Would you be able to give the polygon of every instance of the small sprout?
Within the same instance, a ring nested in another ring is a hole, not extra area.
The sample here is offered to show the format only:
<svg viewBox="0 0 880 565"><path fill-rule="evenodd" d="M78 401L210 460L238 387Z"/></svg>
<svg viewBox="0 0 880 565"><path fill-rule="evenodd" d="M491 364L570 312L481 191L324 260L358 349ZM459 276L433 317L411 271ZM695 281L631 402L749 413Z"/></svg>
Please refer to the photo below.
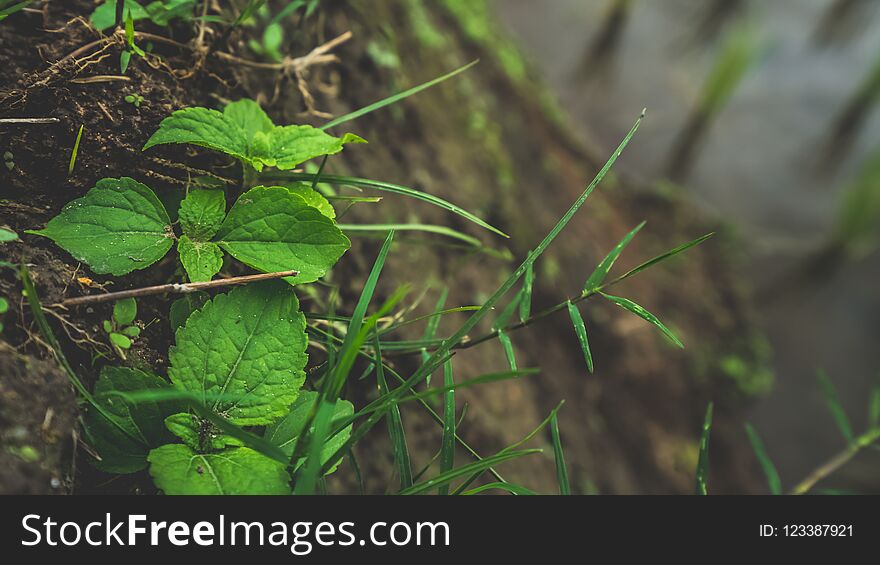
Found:
<svg viewBox="0 0 880 565"><path fill-rule="evenodd" d="M128 298L115 302L111 320L104 320L102 324L104 331L108 334L111 345L116 353L123 359L125 359L124 351L130 349L133 343L132 339L140 336L141 328L133 324L137 313L137 304L135 298Z"/></svg>
<svg viewBox="0 0 880 565"><path fill-rule="evenodd" d="M142 102L145 100L144 97L138 94L129 94L124 97L125 102L133 105L137 108L139 108Z"/></svg>

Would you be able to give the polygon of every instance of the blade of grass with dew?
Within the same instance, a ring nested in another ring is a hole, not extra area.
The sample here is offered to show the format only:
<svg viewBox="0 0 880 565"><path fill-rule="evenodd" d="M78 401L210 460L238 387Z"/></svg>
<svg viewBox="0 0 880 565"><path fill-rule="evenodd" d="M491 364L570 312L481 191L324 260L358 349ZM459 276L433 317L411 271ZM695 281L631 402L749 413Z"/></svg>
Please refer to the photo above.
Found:
<svg viewBox="0 0 880 565"><path fill-rule="evenodd" d="M567 307L572 323L583 353L589 373L594 373L594 366L584 321L577 306L568 300Z"/></svg>
<svg viewBox="0 0 880 565"><path fill-rule="evenodd" d="M617 260L622 252L634 237L642 228L647 223L643 221L625 236L617 245L599 264L587 280L583 288L583 294L592 292L600 288L616 260Z"/></svg>
<svg viewBox="0 0 880 565"><path fill-rule="evenodd" d="M707 408L701 434L699 446L699 454L695 481L697 495L708 495L709 467L709 445L713 414L713 404L711 401Z"/></svg>
<svg viewBox="0 0 880 565"><path fill-rule="evenodd" d="M830 378L824 370L819 370L817 374L818 383L828 408L839 430L846 440L848 444L852 444L855 440L851 425L845 411L840 403L834 384Z"/></svg>
<svg viewBox="0 0 880 565"><path fill-rule="evenodd" d="M401 490L411 487L413 483L412 467L399 404L391 407L387 417L389 436L391 441L393 454L399 477ZM381 350L377 337L374 341L374 348L377 382L380 394L387 394L389 390L384 374Z"/></svg>
<svg viewBox="0 0 880 565"><path fill-rule="evenodd" d="M467 70L477 64L480 60L475 60L463 66L446 74L419 85L406 90L334 119L319 127L324 130L355 119L389 105L396 103L422 91L445 81Z"/></svg>
<svg viewBox="0 0 880 565"><path fill-rule="evenodd" d="M473 247L482 247L482 242L478 239L445 226L413 223L414 224L337 224L338 228L347 233L364 232L387 232L392 230L397 231L417 231L441 235L464 242Z"/></svg>
<svg viewBox="0 0 880 565"><path fill-rule="evenodd" d="M684 348L683 344L658 318L636 303L628 299L610 295L600 292L599 294L610 301L638 316L642 318L655 326L677 346L680 348Z"/></svg>
<svg viewBox="0 0 880 565"><path fill-rule="evenodd" d="M451 471L454 466L454 460L456 425L455 389L451 388L445 394L443 432L441 441L440 458L440 473ZM453 363L451 359L444 364L444 387L450 387L454 386ZM449 484L439 486L438 495L449 495Z"/></svg>
<svg viewBox="0 0 880 565"><path fill-rule="evenodd" d="M529 265L533 264L566 226L612 167L637 130L645 114L644 110L611 156L593 179L563 216L533 251L529 253L523 262L493 294L478 311L471 315L457 331L432 353L431 357L407 379L403 386L396 388L391 394L402 394L404 390L425 379L427 374L432 373L439 365L443 363L453 347L457 344L492 310L498 302L517 282L523 276ZM357 430L353 431L352 436L358 433L365 434L369 427L361 432ZM359 427L375 425L369 420ZM335 459L334 455L328 463Z"/></svg>
<svg viewBox="0 0 880 565"><path fill-rule="evenodd" d="M356 177L335 175L322 175L321 182L330 184L347 185L389 192L421 200L458 215L486 229L503 237L508 238L507 234L489 224L473 214L452 203L433 195L407 187L386 182ZM269 171L261 175L261 178L274 179L283 179L311 181L315 178L315 174L307 173Z"/></svg>
<svg viewBox="0 0 880 565"><path fill-rule="evenodd" d="M542 453L541 449L527 449L529 450L514 451L499 453L493 456L484 458L483 460L474 462L438 475L437 477L418 483L407 489L400 491L399 495L410 495L419 494L450 483L460 477L476 473L481 473L490 467L512 459L535 454Z"/></svg>
<svg viewBox="0 0 880 565"><path fill-rule="evenodd" d="M503 490L516 495L522 495L531 496L536 495L536 493L525 487L508 483L492 482L474 488L461 493L463 495L475 495L488 490Z"/></svg>
<svg viewBox="0 0 880 565"><path fill-rule="evenodd" d="M337 361L325 378L315 406L297 442L297 447L305 445L301 452L295 450L291 458L291 463L296 462L303 452L308 455L298 474L294 492L300 494L312 493L317 480L322 474L321 453L335 409L335 405L364 337L361 332L366 312L376 288L379 277L392 244L394 232L388 234L362 290L346 334L337 356Z"/></svg>
<svg viewBox="0 0 880 565"><path fill-rule="evenodd" d="M522 323L530 317L533 288L535 277L533 264L530 264L527 269L524 275L522 293L519 305L519 318Z"/></svg>
<svg viewBox="0 0 880 565"><path fill-rule="evenodd" d="M754 427L750 423L745 423L745 430L755 455L759 462L766 477L769 489L772 495L778 495L782 494L782 489L780 477L775 466L766 453L764 446Z"/></svg>
<svg viewBox="0 0 880 565"><path fill-rule="evenodd" d="M77 157L78 151L84 128L84 123L79 128L71 154L69 162L68 173L68 177L72 174L74 169Z"/></svg>
<svg viewBox="0 0 880 565"><path fill-rule="evenodd" d="M681 245L669 251L655 257L645 262L616 278L613 282L617 283L668 259L702 243L714 235L714 231Z"/></svg>
<svg viewBox="0 0 880 565"><path fill-rule="evenodd" d="M515 354L512 342L509 336L501 330L498 330L497 337L502 346L507 361L512 371L516 371L517 367L516 366Z"/></svg>
<svg viewBox="0 0 880 565"><path fill-rule="evenodd" d="M558 413L554 411L551 417L550 427L554 452L559 490L560 495L570 495L570 485L558 426Z"/></svg>

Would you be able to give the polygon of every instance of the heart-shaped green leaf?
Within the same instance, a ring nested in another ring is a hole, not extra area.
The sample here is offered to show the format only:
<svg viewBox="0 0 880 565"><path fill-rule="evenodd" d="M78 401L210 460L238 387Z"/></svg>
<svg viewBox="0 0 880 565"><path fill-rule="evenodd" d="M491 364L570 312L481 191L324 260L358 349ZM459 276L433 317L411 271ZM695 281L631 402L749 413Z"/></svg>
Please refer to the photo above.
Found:
<svg viewBox="0 0 880 565"><path fill-rule="evenodd" d="M333 221L283 186L265 187L259 186L243 194L232 208L214 239L220 246L238 260L258 270L265 272L275 272L294 269L301 273L295 277L288 277L288 281L295 284L313 282L321 277L334 265L350 246L350 241L336 226Z"/></svg>
<svg viewBox="0 0 880 565"><path fill-rule="evenodd" d="M289 476L284 465L246 447L232 447L216 453L198 454L186 444L168 444L153 450L149 453L150 472L158 488L168 495L282 495L290 493Z"/></svg>
<svg viewBox="0 0 880 565"><path fill-rule="evenodd" d="M256 425L269 424L285 413L298 396L305 377L304 368L308 358L306 352L305 316L300 312L298 301L291 287L280 281L268 281L234 289L227 294L221 294L190 315L184 327L177 330L176 343L169 351L169 377L178 388L195 393L210 408L233 423L240 425Z"/></svg>
<svg viewBox="0 0 880 565"><path fill-rule="evenodd" d="M174 236L166 210L153 191L146 186L128 177L101 179L84 197L74 200L65 206L59 215L49 221L45 229L27 232L50 238L79 261L86 262L95 273L119 276L147 267L164 256L172 246Z"/></svg>

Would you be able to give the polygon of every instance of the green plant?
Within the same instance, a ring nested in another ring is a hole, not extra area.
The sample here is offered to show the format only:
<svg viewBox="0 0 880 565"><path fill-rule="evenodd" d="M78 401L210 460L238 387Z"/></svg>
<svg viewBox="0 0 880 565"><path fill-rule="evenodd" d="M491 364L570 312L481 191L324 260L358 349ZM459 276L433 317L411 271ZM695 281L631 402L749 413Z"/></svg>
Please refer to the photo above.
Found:
<svg viewBox="0 0 880 565"><path fill-rule="evenodd" d="M88 438L98 454L97 467L110 472L127 474L148 466L157 486L168 494L289 494L290 472L296 472L303 461L285 462L293 456L299 437L318 394L302 390L307 362L305 320L295 294L282 282L272 281L239 288L214 298L189 316L185 325L176 332L176 343L169 352L169 380L141 371L122 367L105 368L98 382L94 397L115 419L91 410L86 421ZM264 428L263 441L256 444L270 455L245 446L254 439L250 433L229 435L216 425L218 419L231 425ZM353 415L353 405L341 400L334 405L333 422L341 421ZM330 455L348 436L344 430L325 446Z"/></svg>
<svg viewBox="0 0 880 565"><path fill-rule="evenodd" d="M26 0L17 2L16 0L0 0L0 21L4 20L9 16L23 9L33 2L33 0Z"/></svg>
<svg viewBox="0 0 880 565"><path fill-rule="evenodd" d="M4 164L9 171L13 170L15 166L14 161L14 154L10 151L5 151L3 155Z"/></svg>
<svg viewBox="0 0 880 565"><path fill-rule="evenodd" d="M95 273L120 276L151 265L163 257L176 242L181 261L192 281L210 280L221 268L224 251L253 268L266 272L296 269L300 274L287 279L293 284L315 281L326 273L350 246L350 242L336 226L332 218L320 209L310 204L322 198L307 186L281 187L255 187L243 194L226 214L224 193L219 190L193 189L181 203L179 215L183 235L175 236L167 211L150 188L130 178L124 177L119 179L103 179L83 197L70 203L41 230L27 232L50 238L76 258L88 264Z"/></svg>
<svg viewBox="0 0 880 565"><path fill-rule="evenodd" d="M0 318L7 312L9 308L9 304L6 298L0 296ZM2 332L4 328L3 324L4 323L0 322L0 332Z"/></svg>
<svg viewBox="0 0 880 565"><path fill-rule="evenodd" d="M131 11L129 9L125 21L125 46L120 55L120 74L125 74L128 68L132 55L137 55L141 57L145 57L145 52L135 43L134 38L135 37L134 22Z"/></svg>
<svg viewBox="0 0 880 565"><path fill-rule="evenodd" d="M248 47L256 54L274 63L282 63L284 55L281 49L285 42L283 20L303 8L303 18L307 19L313 14L320 4L320 0L294 0L289 2L273 16L269 12L265 3L252 14L258 18L257 25L261 26L263 31L259 40L255 39L248 40Z"/></svg>
<svg viewBox="0 0 880 565"><path fill-rule="evenodd" d="M124 101L128 103L133 105L134 107L139 108L144 101L144 97L139 94L135 93L136 94L129 94L124 97Z"/></svg>
<svg viewBox="0 0 880 565"><path fill-rule="evenodd" d="M131 348L134 339L140 335L141 328L133 323L137 314L137 304L135 298L129 298L117 301L114 305L111 319L103 321L103 329L108 334L111 345L116 353L123 359L125 359L125 351Z"/></svg>
<svg viewBox="0 0 880 565"><path fill-rule="evenodd" d="M178 110L161 122L158 131L151 136L144 146L144 150L160 144L186 143L200 146L231 155L242 163L244 171L244 185L247 189L255 183L257 173L267 166L289 171L309 159L339 153L347 143L366 143L363 139L353 134L347 133L340 138L334 137L317 128L306 125L276 126L255 101L244 99L227 105L222 112L216 110L198 107Z"/></svg>
<svg viewBox="0 0 880 565"><path fill-rule="evenodd" d="M125 0L124 10L129 13L132 21L148 20L163 28L173 20L178 19L186 21L192 19L196 0L155 0L145 5L141 4L134 0ZM98 29L103 31L115 26L117 0L108 0L99 6L92 12L90 19L93 25Z"/></svg>

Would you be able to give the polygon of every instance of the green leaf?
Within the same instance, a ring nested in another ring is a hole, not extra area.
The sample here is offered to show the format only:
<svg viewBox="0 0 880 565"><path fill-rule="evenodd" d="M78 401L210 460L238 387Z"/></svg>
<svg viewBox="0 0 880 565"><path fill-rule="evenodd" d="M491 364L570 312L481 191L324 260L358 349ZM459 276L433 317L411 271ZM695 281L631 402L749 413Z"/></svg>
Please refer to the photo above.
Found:
<svg viewBox="0 0 880 565"><path fill-rule="evenodd" d="M521 293L521 297L519 305L519 317L521 322L525 322L530 316L533 288L535 277L533 265L529 264L523 278L523 287Z"/></svg>
<svg viewBox="0 0 880 565"><path fill-rule="evenodd" d="M0 314L4 314L8 311L9 305L8 301L4 298L0 296Z"/></svg>
<svg viewBox="0 0 880 565"><path fill-rule="evenodd" d="M243 132L248 140L252 140L258 131L268 135L275 127L275 125L258 103L249 99L242 99L226 105L223 111L224 118L239 127Z"/></svg>
<svg viewBox="0 0 880 565"><path fill-rule="evenodd" d="M4 228L0 228L0 243L17 240L19 239L18 235L13 231Z"/></svg>
<svg viewBox="0 0 880 565"><path fill-rule="evenodd" d="M570 301L567 304L569 314L574 328L583 352L587 367L590 373L594 372L593 362L584 321L577 306Z"/></svg>
<svg viewBox="0 0 880 565"><path fill-rule="evenodd" d="M189 293L174 301L171 306L169 312L169 320L173 334L176 330L184 325L192 312L201 308L205 303L209 301L210 297L206 292L200 291Z"/></svg>
<svg viewBox="0 0 880 565"><path fill-rule="evenodd" d="M707 408L700 439L698 463L696 471L696 494L701 495L708 495L709 467L709 444L712 425L713 411L713 403L710 402Z"/></svg>
<svg viewBox="0 0 880 565"><path fill-rule="evenodd" d="M144 146L144 150L156 145L174 143L189 143L229 154L260 172L264 166L274 166L280 169L290 169L307 160L320 156L338 153L346 143L364 143L363 139L351 133L339 138L332 136L317 128L306 125L275 126L257 103L251 100L240 100L227 105L223 112L199 107L177 110L161 122L159 128Z"/></svg>
<svg viewBox="0 0 880 565"><path fill-rule="evenodd" d="M366 143L365 140L353 134L346 134L339 138L332 136L317 128L306 125L292 125L281 127L276 127L269 135L270 155L258 157L267 165L276 167L282 170L292 169L303 162L316 157L335 154L340 152L345 144L352 143ZM262 167L255 167L259 171Z"/></svg>
<svg viewBox="0 0 880 565"><path fill-rule="evenodd" d="M305 379L306 352L305 318L299 310L298 300L290 287L281 281L267 281L234 289L227 294L219 295L189 317L185 325L176 332L176 345L169 350L169 376L176 386L206 398L210 395L221 395L210 405L212 410L238 426L268 424L287 412L288 406L296 400Z"/></svg>
<svg viewBox="0 0 880 565"><path fill-rule="evenodd" d="M181 261L191 282L200 282L209 281L222 268L223 258L223 250L214 242L199 242L193 241L187 236L183 234L178 241L178 250Z"/></svg>
<svg viewBox="0 0 880 565"><path fill-rule="evenodd" d="M319 393L311 391L303 391L297 399L290 407L289 411L286 415L266 429L264 438L274 445L280 447L287 457L291 457L296 449L297 442L307 423L310 412L315 408L315 404ZM353 427L349 425L327 440L321 450L321 464L326 463L329 459L347 440ZM331 429L335 429L344 421L354 414L354 406L346 400L337 399L331 421ZM296 463L294 468L298 469L304 462L306 458L300 458ZM332 473L338 466L338 461L333 467L326 471L325 475Z"/></svg>
<svg viewBox="0 0 880 565"><path fill-rule="evenodd" d="M599 293L604 297L610 301L640 317L654 325L678 347L684 348L683 343L655 316L636 303L624 298L610 295L603 293Z"/></svg>
<svg viewBox="0 0 880 565"><path fill-rule="evenodd" d="M550 427L557 473L557 479L560 495L571 495L569 480L558 426L558 411L554 410L551 416Z"/></svg>
<svg viewBox="0 0 880 565"><path fill-rule="evenodd" d="M335 210L328 200L319 192L311 187L309 183L303 182L297 182L285 185L290 192L302 198L307 204L316 208L324 215L331 219L336 219L336 214Z"/></svg>
<svg viewBox="0 0 880 565"><path fill-rule="evenodd" d="M411 458L408 448L403 420L399 405L393 404L390 408L386 419L396 467L400 483L400 491L413 486L413 476ZM379 394L383 396L389 393L389 389L385 377L382 355L378 335L375 335L374 346L376 374Z"/></svg>
<svg viewBox="0 0 880 565"><path fill-rule="evenodd" d="M511 371L516 371L517 369L515 357L515 353L513 347L512 342L509 336L501 330L499 329L497 335L503 349Z"/></svg>
<svg viewBox="0 0 880 565"><path fill-rule="evenodd" d="M198 107L177 110L161 121L158 129L144 145L143 150L162 144L188 143L225 153L245 162L250 162L249 151L250 140L245 131L231 118L227 118L224 113L216 110Z"/></svg>
<svg viewBox="0 0 880 565"><path fill-rule="evenodd" d="M224 191L215 189L195 189L189 191L185 199L181 202L178 216L183 233L192 240L201 242L210 240L218 231L226 215L226 203Z"/></svg>
<svg viewBox="0 0 880 565"><path fill-rule="evenodd" d="M601 287L613 265L624 249L645 224L644 220L625 236L618 244L603 260L596 268L585 283L583 290L585 294L596 290Z"/></svg>
<svg viewBox="0 0 880 565"><path fill-rule="evenodd" d="M123 334L129 337L134 338L140 336L141 329L137 326L133 326L125 327L122 331Z"/></svg>
<svg viewBox="0 0 880 565"><path fill-rule="evenodd" d="M167 417L164 422L168 430L183 441L189 447L200 452L220 450L229 447L242 446L243 442L239 439L220 433L209 421L203 420L190 413L178 413Z"/></svg>
<svg viewBox="0 0 880 565"><path fill-rule="evenodd" d="M753 450L761 466L766 477L771 494L778 495L782 494L781 480L775 466L766 453L764 446L754 427L750 423L745 423L745 429Z"/></svg>
<svg viewBox="0 0 880 565"><path fill-rule="evenodd" d="M233 447L213 454L198 454L186 445L170 444L152 450L149 455L150 473L157 487L168 495L284 495L290 493L289 478L285 466L247 447Z"/></svg>
<svg viewBox="0 0 880 565"><path fill-rule="evenodd" d="M836 390L832 381L825 371L819 370L817 376L820 389L825 399L827 405L838 428L848 443L852 444L855 439L851 425L845 411L840 403Z"/></svg>
<svg viewBox="0 0 880 565"><path fill-rule="evenodd" d="M147 267L162 258L172 246L174 237L169 217L164 207L150 188L128 177L116 179L101 179L86 195L67 204L58 216L49 221L45 229L26 232L50 238L77 260L87 263L95 273L119 276Z"/></svg>
<svg viewBox="0 0 880 565"><path fill-rule="evenodd" d="M93 463L101 471L116 473L132 473L147 467L147 454L151 448L170 442L173 438L164 425L165 417L181 410L182 404L173 400L129 402L112 393L170 389L172 384L158 376L135 369L123 367L104 367L95 386L95 401L116 420L109 419L96 410L90 408L85 418L86 438L102 459Z"/></svg>
<svg viewBox="0 0 880 565"><path fill-rule="evenodd" d="M117 326L125 326L130 324L135 320L137 313L137 303L135 298L132 297L119 300L114 303L113 312L113 318Z"/></svg>
<svg viewBox="0 0 880 565"><path fill-rule="evenodd" d="M103 328L106 333L110 333L113 331L113 327L112 323L108 320L104 320L102 323Z"/></svg>
<svg viewBox="0 0 880 565"><path fill-rule="evenodd" d="M443 435L441 440L440 459L440 473L449 472L454 466L456 422L455 389L450 389L444 395ZM444 364L444 387L451 387L455 384L452 359L448 359ZM443 495L448 495L449 491L449 484L439 487L438 494Z"/></svg>
<svg viewBox="0 0 880 565"><path fill-rule="evenodd" d="M121 349L127 350L132 346L132 342L130 338L120 333L113 332L109 334L109 338L112 344Z"/></svg>
<svg viewBox="0 0 880 565"><path fill-rule="evenodd" d="M691 241L678 246L643 263L622 275L614 280L617 282L621 281L649 268L657 264L673 257L705 241L714 235L714 232L704 235Z"/></svg>
<svg viewBox="0 0 880 565"><path fill-rule="evenodd" d="M116 22L116 0L108 0L91 12L90 19L95 28L101 31L105 30L114 26ZM147 19L149 16L148 12L135 0L125 0L125 10L130 13L133 20Z"/></svg>
<svg viewBox="0 0 880 565"><path fill-rule="evenodd" d="M285 279L294 284L313 282L320 278L334 265L350 246L350 242L329 218L284 187L259 187L251 189L241 196L232 208L214 240L232 256L255 269L265 272L274 272L293 269L300 271L298 276Z"/></svg>
<svg viewBox="0 0 880 565"><path fill-rule="evenodd" d="M492 482L466 491L461 493L463 495L473 495L478 494L487 490L497 489L506 491L518 495L535 495L536 493L525 487L508 483L496 482Z"/></svg>

